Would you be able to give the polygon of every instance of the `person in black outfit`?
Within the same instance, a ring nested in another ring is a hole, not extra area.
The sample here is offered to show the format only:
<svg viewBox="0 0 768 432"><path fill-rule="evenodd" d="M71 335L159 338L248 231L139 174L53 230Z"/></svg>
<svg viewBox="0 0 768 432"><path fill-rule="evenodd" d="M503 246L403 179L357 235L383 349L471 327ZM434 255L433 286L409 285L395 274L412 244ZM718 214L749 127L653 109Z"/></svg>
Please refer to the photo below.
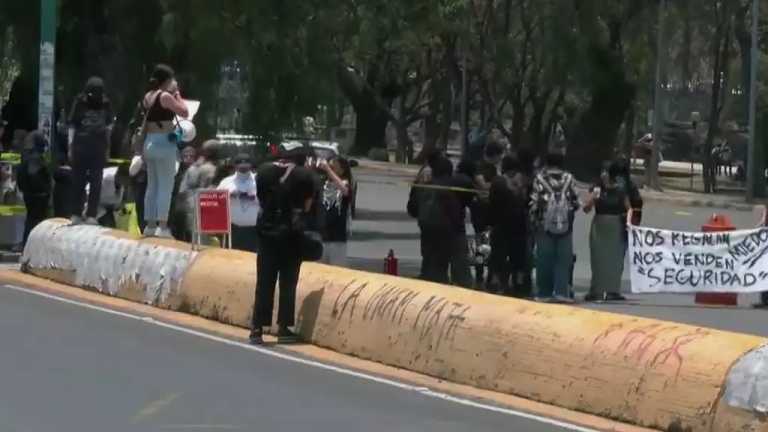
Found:
<svg viewBox="0 0 768 432"><path fill-rule="evenodd" d="M477 162L474 168L473 177L475 188L482 192L486 192L486 196L480 193L472 203L471 212L471 220L473 227L474 233L477 238L489 229L489 203L487 194L494 180L499 174L497 167L500 164L504 151L503 145L495 141L489 141L485 148L483 160ZM483 266L479 264L475 266L475 272L476 284L478 288L482 288L486 285L485 270Z"/></svg>
<svg viewBox="0 0 768 432"><path fill-rule="evenodd" d="M72 195L71 191L73 187L73 181L72 170L69 165L60 165L54 172L53 177L54 181L53 194L53 199L54 217L68 219L72 216Z"/></svg>
<svg viewBox="0 0 768 432"><path fill-rule="evenodd" d="M262 332L264 327L271 326L274 303L275 286L279 278L280 292L278 318L278 342L288 342L295 339L295 335L289 328L295 323L295 296L302 259L301 250L295 246L301 243L307 215L312 206L313 198L317 192L317 180L314 173L304 166L306 154L302 145L298 143L286 143L281 146L281 152L277 161L264 164L257 169L257 195L263 210L257 224L260 246L260 252L257 258L257 290L250 339L251 344L263 344Z"/></svg>
<svg viewBox="0 0 768 432"><path fill-rule="evenodd" d="M89 191L86 211L86 224L97 225L97 217L103 174L109 148L109 136L113 120L111 105L104 92L104 84L101 78L92 77L87 80L84 91L77 98L73 106L69 119L71 142L69 148L69 158L72 168L74 182L72 220L76 224L82 222L81 218L85 201L85 188L89 184Z"/></svg>
<svg viewBox="0 0 768 432"><path fill-rule="evenodd" d="M450 283L467 288L471 288L471 277L469 269L465 222L466 210L472 199L472 182L468 177L453 176L453 166L448 158L440 157L433 160L430 167L432 178L411 197L416 200L416 205L410 203L409 207L415 207L421 232L422 276L424 280L440 283ZM467 191L438 189L442 187L451 188L460 188ZM450 279L448 275L450 267Z"/></svg>
<svg viewBox="0 0 768 432"><path fill-rule="evenodd" d="M25 245L31 232L39 223L45 220L48 215L50 194L51 194L51 176L42 157L48 142L44 135L37 130L26 136L23 155L18 174L18 186L23 194L27 214L23 239Z"/></svg>
<svg viewBox="0 0 768 432"><path fill-rule="evenodd" d="M527 263L527 247L528 231L527 227L528 211L527 206L529 194L529 179L525 174L521 164L517 157L507 156L502 161L502 175L493 180L490 191L489 222L492 226L491 239L491 256L489 269L492 285L498 286L504 294L519 296L525 296L525 275Z"/></svg>

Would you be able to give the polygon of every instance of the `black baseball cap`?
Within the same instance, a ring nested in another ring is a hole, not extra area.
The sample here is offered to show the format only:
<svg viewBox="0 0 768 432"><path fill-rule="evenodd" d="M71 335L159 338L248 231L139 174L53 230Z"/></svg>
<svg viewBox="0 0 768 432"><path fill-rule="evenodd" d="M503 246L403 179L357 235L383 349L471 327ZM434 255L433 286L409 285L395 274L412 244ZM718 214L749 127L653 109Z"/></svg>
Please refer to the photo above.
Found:
<svg viewBox="0 0 768 432"><path fill-rule="evenodd" d="M233 158L233 162L235 165L246 164L251 164L252 162L251 158L248 154L242 153L240 153Z"/></svg>

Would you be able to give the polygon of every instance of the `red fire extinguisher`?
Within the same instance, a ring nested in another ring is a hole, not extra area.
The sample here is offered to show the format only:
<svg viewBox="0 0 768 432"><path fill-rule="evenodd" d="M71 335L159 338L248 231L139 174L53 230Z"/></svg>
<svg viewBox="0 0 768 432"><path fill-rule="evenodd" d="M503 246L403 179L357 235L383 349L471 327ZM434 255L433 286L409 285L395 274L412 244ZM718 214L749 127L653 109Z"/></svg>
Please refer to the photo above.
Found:
<svg viewBox="0 0 768 432"><path fill-rule="evenodd" d="M395 256L393 250L390 250L387 256L384 261L384 272L385 274L397 276L398 274L398 260Z"/></svg>

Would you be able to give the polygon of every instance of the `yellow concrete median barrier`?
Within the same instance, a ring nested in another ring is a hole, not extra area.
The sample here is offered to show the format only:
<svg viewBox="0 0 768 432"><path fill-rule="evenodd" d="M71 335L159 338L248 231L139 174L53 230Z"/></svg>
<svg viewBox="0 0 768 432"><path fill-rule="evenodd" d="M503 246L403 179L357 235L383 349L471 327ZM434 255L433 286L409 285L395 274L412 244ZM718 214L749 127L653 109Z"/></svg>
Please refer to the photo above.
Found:
<svg viewBox="0 0 768 432"><path fill-rule="evenodd" d="M344 353L460 383L511 394L646 427L698 431L768 431L765 414L768 402L768 358L767 339L699 327L556 305L544 305L419 281L306 263L301 274L297 298L298 331L306 341ZM116 270L116 264L103 265L104 275L86 268L98 254L86 249L87 259L66 260L61 257L77 250L61 232L72 228L50 221L34 231L22 261L28 272L63 282L247 327L252 313L257 263L252 254L214 249L194 253L185 245L130 240L94 227L77 235L101 238L91 245L113 250L110 260L133 262L129 270ZM134 254L146 254L147 264L137 266ZM167 271L161 278L144 272ZM124 282L101 281L112 277Z"/></svg>

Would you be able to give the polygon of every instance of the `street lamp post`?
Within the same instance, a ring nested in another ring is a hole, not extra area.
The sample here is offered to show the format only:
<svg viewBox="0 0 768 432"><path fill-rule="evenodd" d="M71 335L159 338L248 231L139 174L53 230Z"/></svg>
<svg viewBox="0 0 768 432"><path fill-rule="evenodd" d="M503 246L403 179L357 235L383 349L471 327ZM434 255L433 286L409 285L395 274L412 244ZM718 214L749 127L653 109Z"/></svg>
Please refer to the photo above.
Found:
<svg viewBox="0 0 768 432"><path fill-rule="evenodd" d="M57 0L40 0L41 11L40 32L40 45L38 95L38 130L45 135L48 140L49 145L53 142L55 127L53 119L54 111L55 65L55 53L57 18Z"/></svg>
<svg viewBox="0 0 768 432"><path fill-rule="evenodd" d="M752 27L750 84L749 119L749 135L747 165L747 201L752 201L758 193L762 196L763 190L757 191L757 186L764 184L763 173L757 173L756 168L763 165L756 160L757 152L756 114L757 88L757 75L759 59L759 49L758 45L759 39L758 29L759 13L759 0L753 0L752 9Z"/></svg>
<svg viewBox="0 0 768 432"><path fill-rule="evenodd" d="M646 168L646 177L649 188L658 190L662 190L659 178L659 166L660 162L659 153L661 148L662 136L662 123L664 119L662 100L665 86L662 82L663 74L663 61L665 61L664 41L666 17L667 0L661 0L658 13L658 25L655 82L653 122L652 127L653 146L651 150L650 162Z"/></svg>
<svg viewBox="0 0 768 432"><path fill-rule="evenodd" d="M699 112L691 112L691 119L693 130L693 134L691 150L690 155L691 160L690 165L690 190L693 191L694 189L694 181L695 173L694 169L695 153L698 146L698 134L697 130L699 121L701 116Z"/></svg>

